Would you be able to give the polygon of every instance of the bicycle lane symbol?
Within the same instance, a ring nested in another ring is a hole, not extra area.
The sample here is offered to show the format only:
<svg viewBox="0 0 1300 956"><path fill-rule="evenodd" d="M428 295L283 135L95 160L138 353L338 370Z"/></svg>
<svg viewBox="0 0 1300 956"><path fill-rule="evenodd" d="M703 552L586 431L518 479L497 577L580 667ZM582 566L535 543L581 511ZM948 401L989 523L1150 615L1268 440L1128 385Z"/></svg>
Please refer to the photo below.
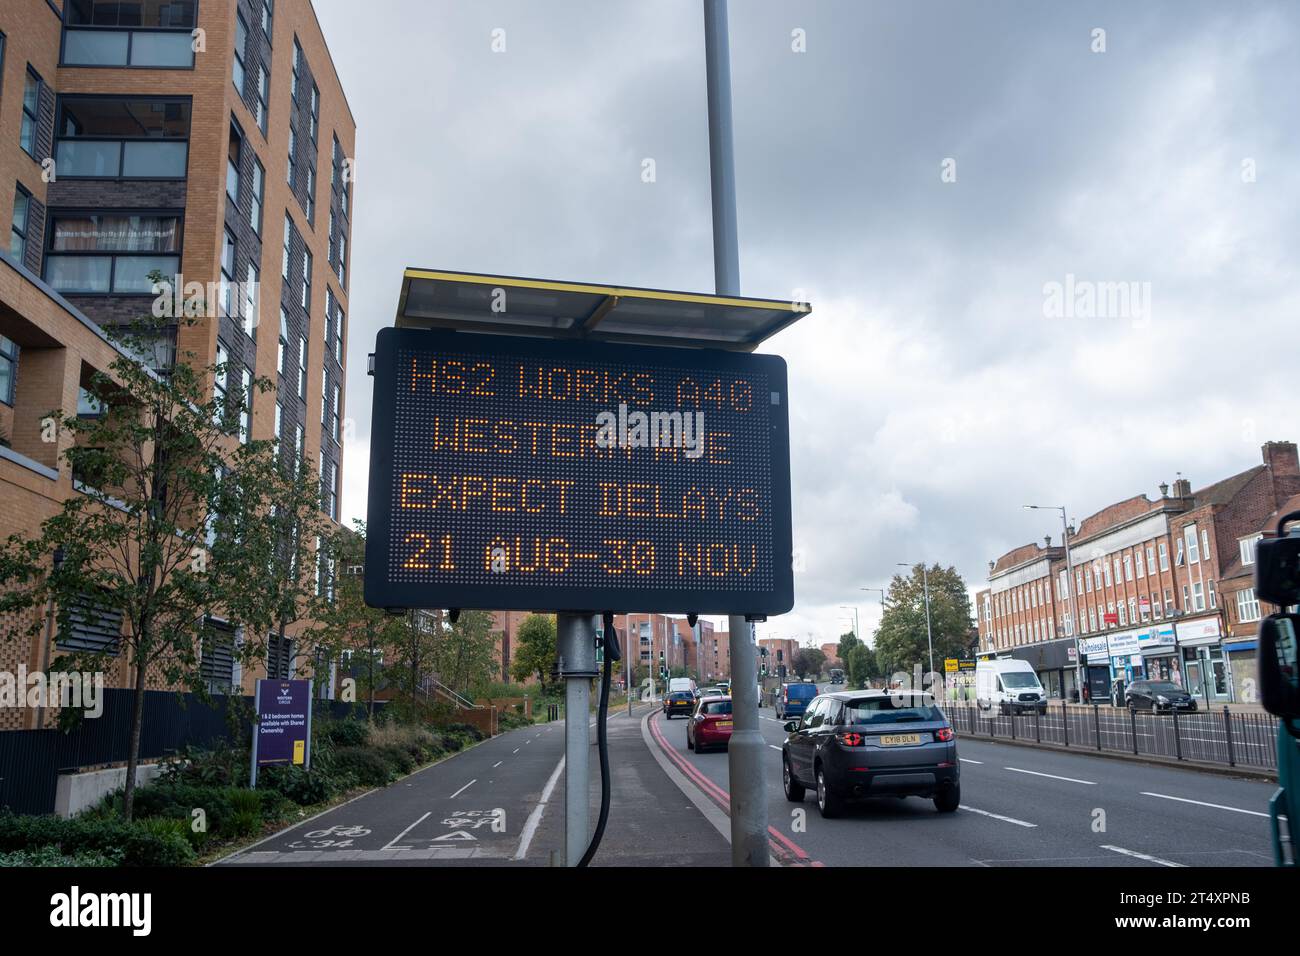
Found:
<svg viewBox="0 0 1300 956"><path fill-rule="evenodd" d="M487 810L454 810L447 816L430 820L432 812L426 813L388 844L384 849L437 849L479 842L490 838L491 834L506 834L506 814L503 807ZM427 820L428 824L423 828L426 832L417 835L411 833Z"/></svg>
<svg viewBox="0 0 1300 956"><path fill-rule="evenodd" d="M353 841L358 838L368 836L372 831L368 828L358 825L337 825L306 832L301 839L290 842L286 847L291 850L341 850L354 849Z"/></svg>

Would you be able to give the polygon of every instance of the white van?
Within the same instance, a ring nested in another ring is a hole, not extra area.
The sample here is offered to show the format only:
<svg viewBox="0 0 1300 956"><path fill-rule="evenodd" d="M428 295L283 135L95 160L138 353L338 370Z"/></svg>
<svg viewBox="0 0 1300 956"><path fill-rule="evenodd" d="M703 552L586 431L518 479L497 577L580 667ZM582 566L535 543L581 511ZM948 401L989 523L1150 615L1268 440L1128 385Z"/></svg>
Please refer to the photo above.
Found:
<svg viewBox="0 0 1300 956"><path fill-rule="evenodd" d="M1031 665L1027 661L1010 658L979 660L976 665L976 697L979 708L984 711L996 707L1000 714L1012 714L1034 710L1041 714L1046 713L1047 695Z"/></svg>
<svg viewBox="0 0 1300 956"><path fill-rule="evenodd" d="M694 696L698 696L696 683L692 678L679 677L677 678L670 678L668 688L668 693L683 691L688 691Z"/></svg>

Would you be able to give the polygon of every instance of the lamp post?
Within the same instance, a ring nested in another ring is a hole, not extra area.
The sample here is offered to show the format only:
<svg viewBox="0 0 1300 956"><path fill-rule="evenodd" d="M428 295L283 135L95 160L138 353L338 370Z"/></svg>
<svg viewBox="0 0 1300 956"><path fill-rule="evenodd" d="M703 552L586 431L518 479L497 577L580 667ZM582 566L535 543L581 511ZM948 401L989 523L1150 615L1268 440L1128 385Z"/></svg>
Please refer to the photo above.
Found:
<svg viewBox="0 0 1300 956"><path fill-rule="evenodd" d="M1071 619L1071 629L1076 642L1076 688L1081 703L1083 698L1082 671L1082 653L1078 646L1079 622L1075 600L1075 586L1071 552L1069 542L1069 532L1066 506L1023 505L1025 510L1052 510L1061 512L1063 527L1063 542L1067 567L1067 590Z"/></svg>
<svg viewBox="0 0 1300 956"><path fill-rule="evenodd" d="M885 605L886 591L882 588L877 588L863 587L858 590L879 593L881 597L882 617L882 622ZM858 636L861 640L861 635Z"/></svg>
<svg viewBox="0 0 1300 956"><path fill-rule="evenodd" d="M928 569L925 562L921 562L923 573L923 589L926 611L927 639L929 654L929 672L934 675L933 650L930 601L928 586ZM914 566L904 562L898 562L897 566L912 567Z"/></svg>
<svg viewBox="0 0 1300 956"><path fill-rule="evenodd" d="M860 640L861 640L860 624L859 619L859 609L855 606L845 606L841 605L838 609L852 610L854 613L853 619L854 623L854 636Z"/></svg>

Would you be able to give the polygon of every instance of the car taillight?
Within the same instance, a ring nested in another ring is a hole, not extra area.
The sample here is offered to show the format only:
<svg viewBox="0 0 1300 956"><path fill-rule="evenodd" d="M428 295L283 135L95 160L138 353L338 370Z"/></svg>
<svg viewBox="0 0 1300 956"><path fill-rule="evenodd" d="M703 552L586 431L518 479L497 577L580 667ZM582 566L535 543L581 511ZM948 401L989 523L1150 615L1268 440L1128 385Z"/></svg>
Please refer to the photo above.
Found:
<svg viewBox="0 0 1300 956"><path fill-rule="evenodd" d="M863 745L863 735L853 732L836 734L837 741L844 746L857 747Z"/></svg>
<svg viewBox="0 0 1300 956"><path fill-rule="evenodd" d="M951 728L944 727L934 732L934 739L939 742L946 742L954 740L954 734Z"/></svg>

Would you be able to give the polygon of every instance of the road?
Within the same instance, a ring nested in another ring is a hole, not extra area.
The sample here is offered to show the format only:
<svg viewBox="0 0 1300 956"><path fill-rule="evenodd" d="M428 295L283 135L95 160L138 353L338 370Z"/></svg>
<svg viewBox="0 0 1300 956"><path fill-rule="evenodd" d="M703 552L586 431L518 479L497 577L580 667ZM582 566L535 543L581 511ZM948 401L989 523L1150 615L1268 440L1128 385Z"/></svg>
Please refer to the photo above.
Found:
<svg viewBox="0 0 1300 956"><path fill-rule="evenodd" d="M953 815L938 814L930 801L916 798L863 801L838 820L821 819L811 793L799 806L787 802L781 787L781 745L786 733L772 711L764 708L759 724L768 747L765 765L773 849L783 861L832 866L888 863L947 866L1272 866L1272 854L1267 809L1275 784L959 737L958 752L962 762L962 808ZM667 749L675 766L697 781L718 802L724 802L729 781L725 751L698 755L686 749L684 719L666 720L658 713L651 718L650 735Z"/></svg>

